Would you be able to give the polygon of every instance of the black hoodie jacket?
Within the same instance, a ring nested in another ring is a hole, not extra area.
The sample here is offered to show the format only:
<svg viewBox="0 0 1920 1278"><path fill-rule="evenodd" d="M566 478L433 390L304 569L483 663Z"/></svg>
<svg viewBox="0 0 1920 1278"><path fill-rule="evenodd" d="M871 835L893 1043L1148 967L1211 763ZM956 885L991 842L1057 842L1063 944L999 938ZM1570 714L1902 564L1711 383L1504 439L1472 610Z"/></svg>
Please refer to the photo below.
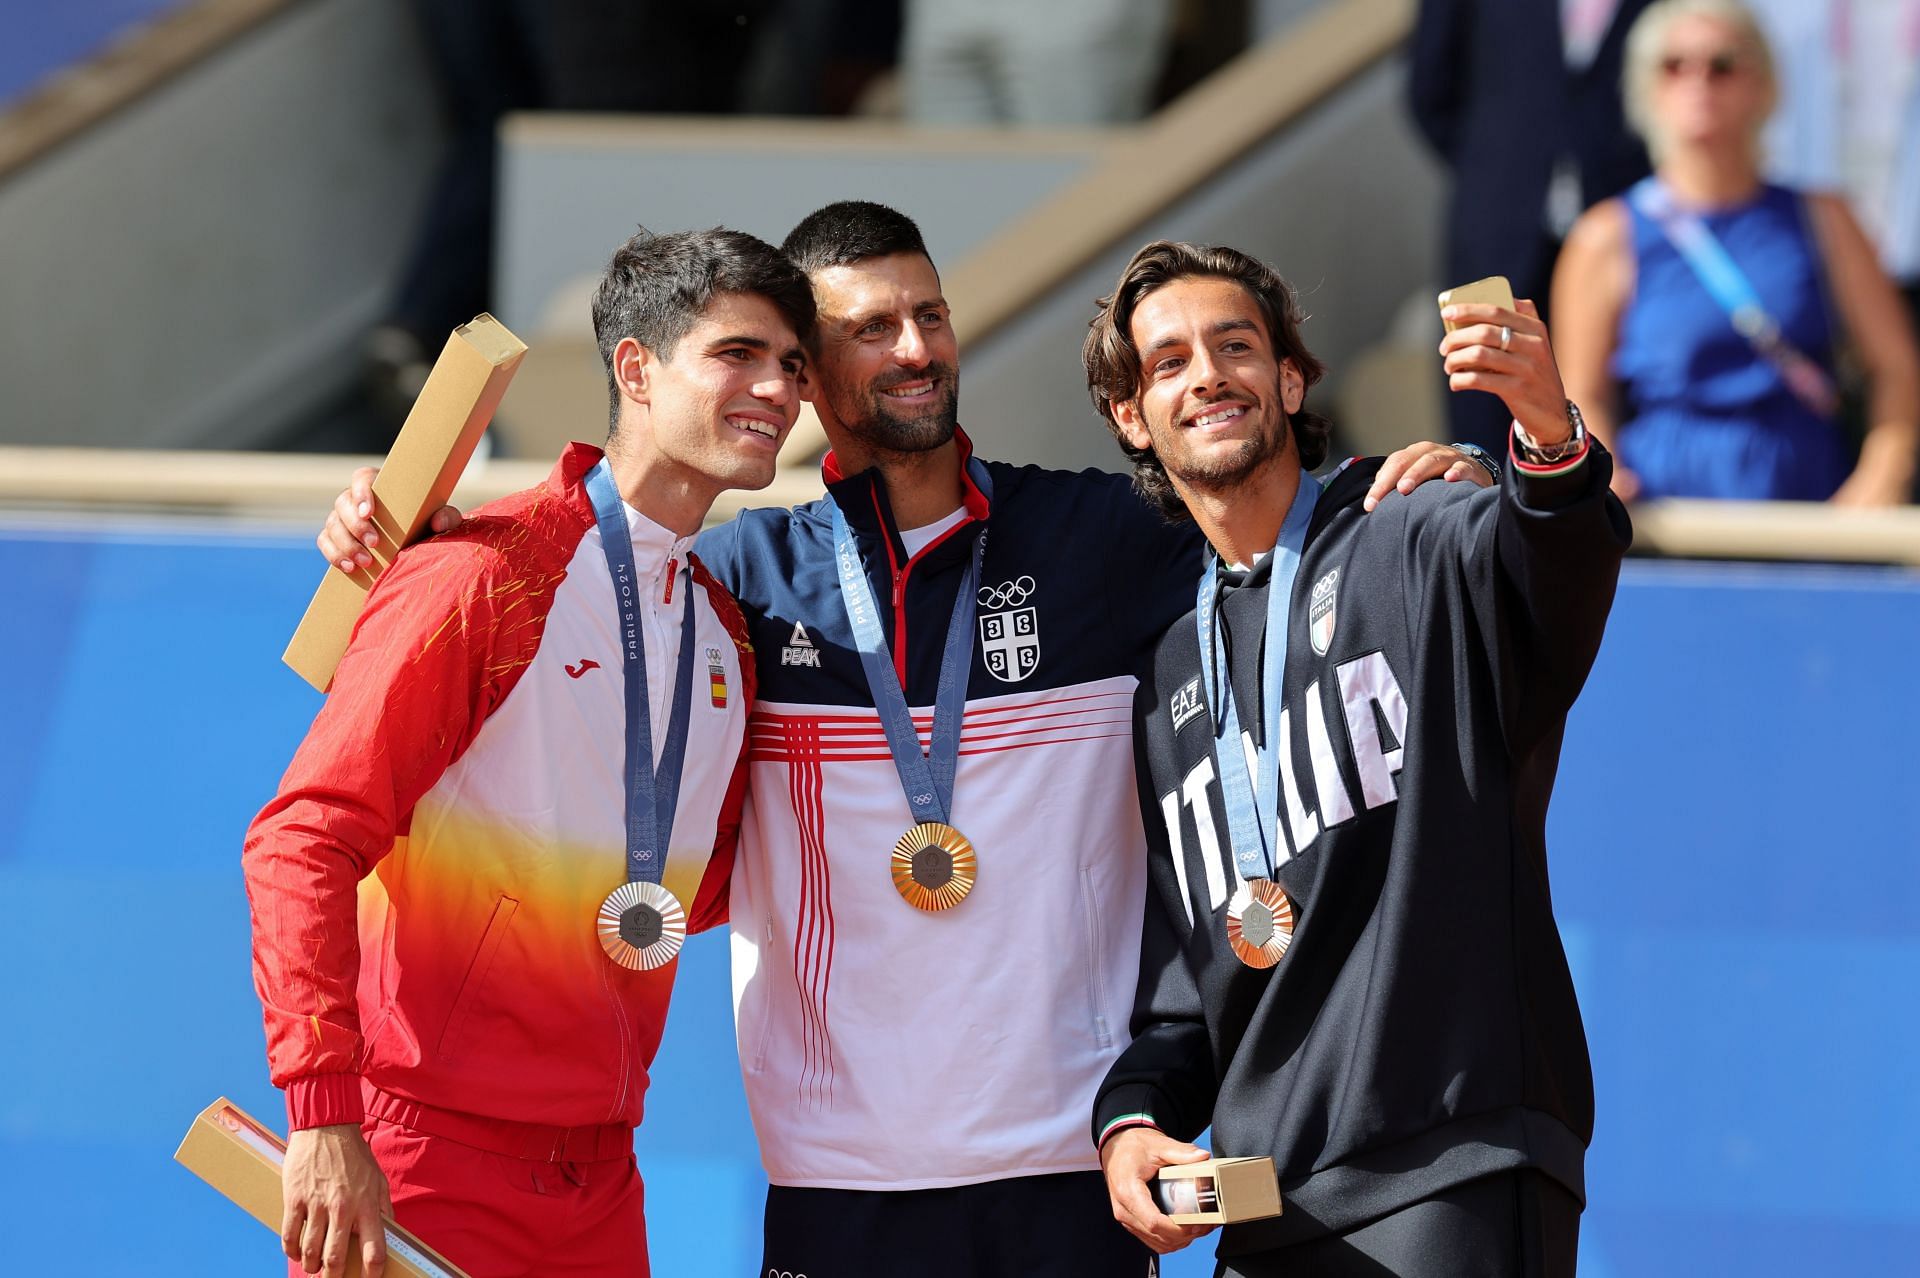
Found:
<svg viewBox="0 0 1920 1278"><path fill-rule="evenodd" d="M1257 776L1256 786L1280 783L1283 859L1274 876L1295 902L1296 934L1280 964L1264 972L1242 965L1227 945L1223 920L1237 880L1215 768L1214 726L1200 683L1200 650L1191 614L1162 640L1136 697L1136 762L1151 856L1134 1040L1104 1080L1093 1114L1095 1139L1138 1121L1190 1140L1210 1124L1218 1156L1271 1155L1279 1171L1285 1215L1226 1229L1219 1252L1239 1256L1349 1228L1478 1176L1520 1167L1540 1168L1580 1196L1594 1105L1585 1036L1549 896L1544 827L1566 717L1596 656L1631 527L1608 487L1612 461L1593 443L1581 461L1552 471L1511 468L1495 489L1429 483L1366 514L1360 504L1378 461L1352 464L1332 478L1315 509L1290 608L1281 777ZM1242 729L1259 736L1267 573L1265 564L1229 585L1220 612Z"/></svg>

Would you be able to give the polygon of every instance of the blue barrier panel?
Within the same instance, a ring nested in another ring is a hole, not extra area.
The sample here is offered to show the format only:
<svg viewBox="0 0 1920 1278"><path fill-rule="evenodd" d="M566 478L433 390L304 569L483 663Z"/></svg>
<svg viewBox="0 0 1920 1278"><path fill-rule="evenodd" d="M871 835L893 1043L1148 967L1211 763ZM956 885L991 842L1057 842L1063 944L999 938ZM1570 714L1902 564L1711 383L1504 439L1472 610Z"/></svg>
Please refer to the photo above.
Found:
<svg viewBox="0 0 1920 1278"><path fill-rule="evenodd" d="M0 3L0 30L6 34L0 41L0 108L31 91L49 77L97 54L114 40L180 6L183 0L64 0L60 3Z"/></svg>
<svg viewBox="0 0 1920 1278"><path fill-rule="evenodd" d="M1920 1028L1909 991L1920 974L1920 861L1908 744L1920 707L1911 655L1920 627L1920 576L1873 570L1630 565L1595 677L1572 719L1551 829L1556 898L1592 1040L1600 1110L1582 1244L1586 1275L1896 1273L1920 1252ZM79 1254L88 1275L274 1272L274 1238L169 1160L190 1116L221 1091L278 1126L281 1101L267 1083L237 856L242 829L268 795L320 700L276 659L317 578L306 539L173 524L98 532L0 527L0 577L10 588L0 659L12 676L0 689L0 1015L11 1050L0 1054L0 1272L31 1272ZM747 1275L755 1265L762 1180L733 1060L725 940L709 934L688 945L637 1151L646 1178L654 1270L664 1275ZM1204 1242L1165 1269L1184 1278L1212 1271Z"/></svg>

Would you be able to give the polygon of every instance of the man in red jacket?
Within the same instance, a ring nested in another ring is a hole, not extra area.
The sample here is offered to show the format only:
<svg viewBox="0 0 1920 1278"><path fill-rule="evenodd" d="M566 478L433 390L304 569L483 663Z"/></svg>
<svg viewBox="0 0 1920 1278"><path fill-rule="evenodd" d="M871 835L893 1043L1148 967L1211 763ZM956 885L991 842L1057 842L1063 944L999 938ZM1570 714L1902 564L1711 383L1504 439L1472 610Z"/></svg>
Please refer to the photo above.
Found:
<svg viewBox="0 0 1920 1278"><path fill-rule="evenodd" d="M738 607L687 549L716 494L729 487L764 488L799 407L796 385L815 310L807 280L769 245L734 231L635 236L615 254L594 298L594 318L613 403L606 451L573 444L546 483L483 508L457 531L405 550L373 589L328 698L272 801L252 823L243 853L272 1078L288 1095L283 1242L294 1271L343 1273L354 1234L369 1278L384 1272L386 1210L472 1275L647 1274L642 1192L631 1148L684 934L723 922L755 672Z"/></svg>

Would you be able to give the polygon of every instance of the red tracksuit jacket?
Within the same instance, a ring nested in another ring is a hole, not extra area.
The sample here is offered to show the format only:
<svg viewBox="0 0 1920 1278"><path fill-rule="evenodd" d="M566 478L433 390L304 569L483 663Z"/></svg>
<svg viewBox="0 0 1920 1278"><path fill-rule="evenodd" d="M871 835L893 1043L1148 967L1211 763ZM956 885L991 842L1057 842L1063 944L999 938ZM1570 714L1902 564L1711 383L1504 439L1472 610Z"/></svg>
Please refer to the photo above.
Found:
<svg viewBox="0 0 1920 1278"><path fill-rule="evenodd" d="M329 696L271 801L250 826L243 855L272 1081L286 1089L291 1128L361 1120L362 1081L404 1098L485 1117L562 1126L637 1124L678 963L645 973L617 966L601 950L594 927L598 905L625 877L624 707L615 597L583 481L600 451L574 444L544 484L481 508L460 530L406 549L373 589ZM754 685L751 651L738 607L671 532L629 509L636 563L649 603L643 614L654 744L664 741L686 590L696 589L696 672L690 734L665 878L698 930L722 923L743 786L742 743Z"/></svg>

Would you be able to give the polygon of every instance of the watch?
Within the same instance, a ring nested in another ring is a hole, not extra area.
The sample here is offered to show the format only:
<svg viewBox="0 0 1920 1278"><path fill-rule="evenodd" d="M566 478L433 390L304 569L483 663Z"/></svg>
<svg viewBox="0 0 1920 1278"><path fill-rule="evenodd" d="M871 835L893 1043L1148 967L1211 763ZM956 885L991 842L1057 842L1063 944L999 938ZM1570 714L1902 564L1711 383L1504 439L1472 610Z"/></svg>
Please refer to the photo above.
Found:
<svg viewBox="0 0 1920 1278"><path fill-rule="evenodd" d="M1566 440L1550 445L1537 444L1517 420L1513 423L1513 435L1515 450L1520 460L1535 466L1560 464L1576 456L1586 447L1587 433L1583 418L1576 404L1570 400L1566 400L1566 411L1570 434Z"/></svg>
<svg viewBox="0 0 1920 1278"><path fill-rule="evenodd" d="M1489 451L1475 444L1464 442L1455 442L1447 446L1451 449L1477 464L1487 471L1496 485L1501 481L1501 467Z"/></svg>

